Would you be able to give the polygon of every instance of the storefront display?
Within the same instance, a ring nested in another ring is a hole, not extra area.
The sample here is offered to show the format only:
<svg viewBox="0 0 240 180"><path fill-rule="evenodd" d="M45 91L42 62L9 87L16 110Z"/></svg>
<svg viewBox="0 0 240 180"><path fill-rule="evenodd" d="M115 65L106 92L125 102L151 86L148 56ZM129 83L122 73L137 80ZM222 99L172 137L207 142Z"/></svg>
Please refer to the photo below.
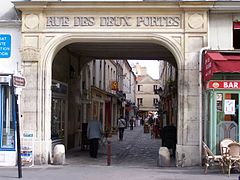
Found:
<svg viewBox="0 0 240 180"><path fill-rule="evenodd" d="M51 132L52 146L52 150L56 144L65 144L66 142L66 127L67 107L67 99L68 87L65 83L54 80L53 79L52 86L52 104L51 117L52 115L51 122Z"/></svg>
<svg viewBox="0 0 240 180"><path fill-rule="evenodd" d="M204 53L203 81L204 85L204 113L205 120L204 121L204 135L203 139L209 146L211 150L215 153L219 153L219 143L222 139L226 138L230 138L239 142L239 122L240 124L239 117L240 113L239 110L240 88L240 54L233 51L213 51L209 50Z"/></svg>
<svg viewBox="0 0 240 180"><path fill-rule="evenodd" d="M15 112L13 104L14 102L14 93L12 83L12 76L10 75L0 75L0 165L15 165L16 163L16 131L15 127L16 121L14 114Z"/></svg>
<svg viewBox="0 0 240 180"><path fill-rule="evenodd" d="M240 85L240 81L232 81L210 80L207 85L207 91L209 103L208 110L209 110L208 119L205 125L205 129L208 130L208 137L207 137L210 147L214 153L219 153L219 143L222 139L226 138L230 138L234 140L239 141L239 113Z"/></svg>

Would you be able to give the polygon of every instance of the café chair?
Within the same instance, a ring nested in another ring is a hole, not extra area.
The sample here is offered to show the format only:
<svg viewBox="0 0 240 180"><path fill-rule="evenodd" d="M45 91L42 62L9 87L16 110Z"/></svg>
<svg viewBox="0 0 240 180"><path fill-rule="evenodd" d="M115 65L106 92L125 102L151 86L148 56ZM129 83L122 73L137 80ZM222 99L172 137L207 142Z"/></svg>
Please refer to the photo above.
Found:
<svg viewBox="0 0 240 180"><path fill-rule="evenodd" d="M230 177L231 169L234 168L238 168L236 169L240 170L240 144L236 142L235 142L228 144L228 152L226 156L224 158L226 162L228 169L228 174Z"/></svg>
<svg viewBox="0 0 240 180"><path fill-rule="evenodd" d="M223 156L221 155L215 155L204 142L202 142L203 148L203 156L205 157L203 157L205 169L204 171L206 175L208 168L208 167L213 166L211 167L218 166L222 169L223 174L224 172L224 165Z"/></svg>
<svg viewBox="0 0 240 180"><path fill-rule="evenodd" d="M224 155L222 156L227 155L228 151L228 145L234 142L237 142L230 138L225 138L221 141L220 142L220 149L221 155Z"/></svg>

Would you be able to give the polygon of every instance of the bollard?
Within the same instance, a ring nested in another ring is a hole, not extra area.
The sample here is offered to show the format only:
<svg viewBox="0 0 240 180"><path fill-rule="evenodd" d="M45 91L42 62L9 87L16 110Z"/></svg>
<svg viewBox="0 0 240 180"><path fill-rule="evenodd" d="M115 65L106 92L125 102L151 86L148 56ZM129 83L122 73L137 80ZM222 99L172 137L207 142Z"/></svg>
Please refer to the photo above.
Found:
<svg viewBox="0 0 240 180"><path fill-rule="evenodd" d="M64 165L65 163L65 146L62 144L58 144L54 147L53 158L53 164L56 165Z"/></svg>
<svg viewBox="0 0 240 180"><path fill-rule="evenodd" d="M111 164L111 150L112 152L111 145L111 141L109 140L107 141L108 145L108 150L107 155L108 153L107 161L107 165L110 166Z"/></svg>

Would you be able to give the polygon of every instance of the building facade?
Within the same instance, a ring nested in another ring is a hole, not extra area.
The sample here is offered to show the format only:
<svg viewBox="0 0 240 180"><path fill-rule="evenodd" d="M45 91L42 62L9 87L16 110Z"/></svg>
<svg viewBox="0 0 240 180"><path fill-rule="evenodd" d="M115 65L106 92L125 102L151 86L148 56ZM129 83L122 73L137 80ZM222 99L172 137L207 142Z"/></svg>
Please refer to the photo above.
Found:
<svg viewBox="0 0 240 180"><path fill-rule="evenodd" d="M125 116L123 116L127 119L125 120L129 120L131 116L136 116L137 109L135 102L135 90L136 80L136 76L132 70L131 66L129 65L128 61L124 61L123 70L123 92L126 96L125 107Z"/></svg>
<svg viewBox="0 0 240 180"><path fill-rule="evenodd" d="M77 83L73 77L76 72L76 67L82 68L95 57L102 59L162 59L172 64L177 70L177 134L176 163L184 159L184 166L199 165L201 161L201 145L203 129L202 122L202 90L200 82L201 78L200 59L200 55L203 48L208 46L210 36L214 36L209 30L213 18L220 17L219 13L230 21L232 16L230 12L237 14L240 6L239 2L224 1L157 1L135 2L100 2L96 3L86 2L75 2L31 1L29 2L15 2L15 7L22 12L22 34L21 53L23 74L26 78L28 83L21 97L21 130L32 130L34 134L34 158L36 164L43 164L48 162L52 144L51 134L52 82L54 77L52 73L54 60L58 67L62 65L60 61L55 61L56 55L61 51L65 50L72 55L67 58L68 62L77 62L77 65L68 66L61 74L67 74L63 77L68 85L68 93L73 93L72 97L76 96L74 90ZM68 143L70 148L75 141L73 137ZM68 104L68 111L72 107L77 107L73 104ZM223 25L227 25L220 22L223 18L215 21ZM70 96L68 102L74 102ZM69 127L75 126L74 121Z"/></svg>
<svg viewBox="0 0 240 180"><path fill-rule="evenodd" d="M160 79L160 87L157 91L158 94L160 99L159 100L159 115L162 120L162 127L170 125L173 125L177 127L177 114L178 110L177 105L178 101L177 96L177 89L178 91L177 84L177 69L171 64L167 62L161 62L160 65L160 76L159 81Z"/></svg>
<svg viewBox="0 0 240 180"><path fill-rule="evenodd" d="M14 166L16 163L16 107L16 94L20 94L20 89L15 87L13 83L13 75L21 75L21 58L19 50L21 43L21 29L20 31L21 24L17 12L14 8L14 5L9 1L5 1L5 6L0 8L1 9L0 14L0 166Z"/></svg>
<svg viewBox="0 0 240 180"><path fill-rule="evenodd" d="M239 11L233 8L227 13L221 14L222 7L217 7L209 16L209 45L202 50L202 59L203 77L202 81L203 87L203 119L204 124L203 139L209 146L214 153L220 153L219 145L221 140L225 138L230 138L239 142L239 134L240 130L239 123L239 87L240 73L239 34Z"/></svg>
<svg viewBox="0 0 240 180"><path fill-rule="evenodd" d="M159 80L155 80L148 75L139 75L138 77L137 75L136 92L135 90L136 96L136 101L138 108L138 112L141 117L147 117L150 112L156 112L158 111L158 107L159 97L155 92L159 87Z"/></svg>
<svg viewBox="0 0 240 180"><path fill-rule="evenodd" d="M59 143L63 143L68 151L69 149L81 147L81 149L85 149L88 145L87 134L87 127L88 121L95 117L102 123L103 131L109 133L117 129L117 120L119 116L124 114L125 111L126 97L123 92L123 78L123 68L124 62L122 59L120 64L119 60L93 59L82 67L76 55L69 53L67 49L62 49L56 56L54 59L52 71L52 108L51 112L52 116L51 123L51 135L52 147Z"/></svg>

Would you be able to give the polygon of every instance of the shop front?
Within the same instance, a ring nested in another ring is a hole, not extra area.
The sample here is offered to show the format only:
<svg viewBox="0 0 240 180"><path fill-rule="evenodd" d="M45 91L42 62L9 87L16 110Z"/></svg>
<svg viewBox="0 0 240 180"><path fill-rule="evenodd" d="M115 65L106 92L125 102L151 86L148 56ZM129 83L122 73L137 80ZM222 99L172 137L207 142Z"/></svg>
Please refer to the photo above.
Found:
<svg viewBox="0 0 240 180"><path fill-rule="evenodd" d="M51 121L51 135L52 145L52 149L54 149L55 145L60 144L64 144L68 149L67 142L68 138L66 137L68 136L67 131L67 123L68 105L67 101L68 89L68 85L65 83L59 81L53 80L52 83L52 97L51 116L52 116Z"/></svg>
<svg viewBox="0 0 240 180"><path fill-rule="evenodd" d="M208 52L205 54L204 71L204 81L205 85L204 100L205 118L204 125L205 129L204 134L204 139L214 153L220 153L219 146L220 141L225 138L230 138L239 142L239 126L240 122L239 120L239 116L240 82L240 55L233 52L218 52Z"/></svg>
<svg viewBox="0 0 240 180"><path fill-rule="evenodd" d="M10 75L0 75L0 166L14 166L16 163L16 119L15 108L14 102L15 104L14 95L14 89L12 83L12 76Z"/></svg>

